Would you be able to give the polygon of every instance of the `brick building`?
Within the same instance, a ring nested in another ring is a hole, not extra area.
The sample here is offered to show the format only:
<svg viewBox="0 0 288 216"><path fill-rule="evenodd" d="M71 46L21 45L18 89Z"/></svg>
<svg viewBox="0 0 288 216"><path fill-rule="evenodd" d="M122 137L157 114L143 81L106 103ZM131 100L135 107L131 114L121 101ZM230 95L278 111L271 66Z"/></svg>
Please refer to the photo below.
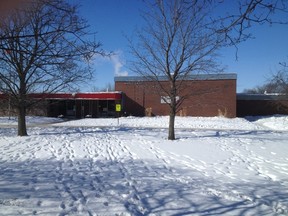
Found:
<svg viewBox="0 0 288 216"><path fill-rule="evenodd" d="M116 117L120 115L148 116L169 115L169 107L167 104L167 96L156 88L155 82L149 81L143 77L137 76L127 76L123 77L115 77L115 92L69 93L37 94L30 94L29 97L40 101L37 105L27 111L27 115L40 115L52 117L62 116L68 118L81 118L90 117L94 118L101 117ZM178 111L177 115L184 116L223 116L230 117L261 116L279 114L288 114L288 96L276 94L236 94L236 74L203 74L190 76L184 81L183 86L185 86L178 96L179 98L189 94L190 95L181 105ZM16 115L16 111L10 104L9 96L0 92L0 116L5 116ZM159 82L164 86L169 86L169 82L163 77L159 77ZM120 112L116 111L117 106L122 108Z"/></svg>
<svg viewBox="0 0 288 216"><path fill-rule="evenodd" d="M64 117L78 118L93 117L91 118L100 117L116 117L115 108L116 104L121 103L122 96L122 92L94 92L92 93L65 93L51 94L45 97L47 104L47 112L48 116L55 117L61 115L66 116Z"/></svg>
<svg viewBox="0 0 288 216"><path fill-rule="evenodd" d="M116 104L121 104L122 98L122 92L93 92L91 93L61 93L39 94L30 94L29 97L33 100L39 100L36 107L35 105L32 110L28 110L28 114L33 115L42 115L50 117L57 117L62 116L66 118L81 118L90 117L94 118L99 117L114 117L118 115L115 111ZM0 104L0 115L16 115L16 110L10 109L8 97L0 93L0 99L2 100Z"/></svg>
<svg viewBox="0 0 288 216"><path fill-rule="evenodd" d="M280 114L287 115L288 113L288 97L287 95L275 94L252 94L240 93L242 94L237 94L237 116L239 117L252 116L262 116Z"/></svg>
<svg viewBox="0 0 288 216"><path fill-rule="evenodd" d="M203 74L201 75L192 75L185 79L183 84L185 87L179 94L179 98L189 94L190 95L181 105L178 115L187 116L217 116L222 115L228 117L236 117L236 74ZM165 102L166 95L157 89L154 82L148 81L143 77L135 76L128 76L126 77L115 77L115 90L123 92L123 111L128 115L144 116L145 115L169 115L169 107ZM168 86L169 82L163 77L158 77L163 86Z"/></svg>

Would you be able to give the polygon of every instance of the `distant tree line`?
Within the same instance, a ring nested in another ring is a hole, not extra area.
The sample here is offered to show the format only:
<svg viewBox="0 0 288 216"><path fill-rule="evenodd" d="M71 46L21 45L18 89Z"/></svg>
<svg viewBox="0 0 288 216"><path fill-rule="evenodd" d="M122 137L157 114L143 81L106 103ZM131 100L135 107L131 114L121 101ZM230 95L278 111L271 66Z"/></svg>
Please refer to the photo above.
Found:
<svg viewBox="0 0 288 216"><path fill-rule="evenodd" d="M288 66L287 62L283 62L279 64L281 65L279 66L282 68L275 73L271 75L263 85L258 86L251 89L246 89L243 91L244 93L259 94L273 94L288 95Z"/></svg>

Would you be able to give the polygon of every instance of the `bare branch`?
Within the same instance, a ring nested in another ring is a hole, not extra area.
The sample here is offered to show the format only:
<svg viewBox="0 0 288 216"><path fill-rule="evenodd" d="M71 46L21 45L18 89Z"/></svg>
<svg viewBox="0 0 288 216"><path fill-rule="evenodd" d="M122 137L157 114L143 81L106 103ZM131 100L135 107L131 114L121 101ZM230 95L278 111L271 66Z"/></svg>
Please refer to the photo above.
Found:
<svg viewBox="0 0 288 216"><path fill-rule="evenodd" d="M131 51L135 58L131 63L131 70L139 74L156 83L154 91L163 96L168 97L170 109L170 114L169 139L174 139L174 121L176 113L183 101L196 92L186 90L192 87L187 85L185 81L192 74L222 72L223 68L218 65L217 60L217 53L220 48L228 46L236 46L242 41L252 37L248 31L252 24L275 23L288 24L288 19L276 19L279 12L287 16L287 1L283 0L276 0L272 1L264 0L250 0L238 1L232 5L230 0L205 0L201 1L195 0L178 0L172 1L156 0L149 4L146 12L144 13L143 17L146 23L145 27L137 33L138 43L136 44L131 43ZM224 9L225 4L235 7L224 13L219 14L220 9Z"/></svg>
<svg viewBox="0 0 288 216"><path fill-rule="evenodd" d="M25 117L25 109L36 103L27 96L31 93L50 93L74 86L78 83L89 79L92 75L88 64L90 59L97 55L107 55L104 51L100 49L101 43L97 42L88 31L88 23L77 15L77 7L69 4L62 0L26 0L24 7L17 7L12 9L5 17L1 16L0 33L0 84L1 82L0 90L12 96L16 108L21 109L21 118ZM25 136L26 131L22 132Z"/></svg>

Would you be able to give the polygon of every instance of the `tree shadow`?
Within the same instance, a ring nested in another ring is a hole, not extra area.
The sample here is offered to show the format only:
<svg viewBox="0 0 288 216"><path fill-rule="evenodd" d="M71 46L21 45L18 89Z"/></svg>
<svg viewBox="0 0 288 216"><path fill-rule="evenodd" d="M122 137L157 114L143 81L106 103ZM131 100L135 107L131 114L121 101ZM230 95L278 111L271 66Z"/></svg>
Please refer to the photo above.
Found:
<svg viewBox="0 0 288 216"><path fill-rule="evenodd" d="M37 131L37 135L42 135L40 136L46 135L44 136L51 135L61 135L65 134L66 135L73 134L73 135L77 134L86 135L98 133L118 132L127 132L135 130L135 128L120 127L110 126L112 127L104 126L106 127L96 126L91 126L87 127L83 126L76 126L66 127L64 128L55 126L57 127L47 127L46 130L43 130Z"/></svg>
<svg viewBox="0 0 288 216"><path fill-rule="evenodd" d="M258 140L270 140L275 141L279 140L282 141L283 139L282 134L283 136L286 135L287 137L287 132L285 131L262 130L232 130L204 129L183 129L178 137L178 139L187 139L208 138L222 138L220 137L229 138L234 138L232 139L239 138L246 138L253 139L253 137L257 139ZM274 134L276 133L282 136L278 136L278 138L274 136L269 136Z"/></svg>
<svg viewBox="0 0 288 216"><path fill-rule="evenodd" d="M227 183L213 178L204 176L199 171L164 166L156 161L150 160L97 160L93 158L78 160L68 158L64 160L49 159L45 160L28 160L16 162L0 161L0 212L12 215L22 214L31 215L68 215L72 214L87 215L119 215L123 214L136 215L256 215L271 215L279 213L287 213L288 195L287 188L279 188L278 182L253 182L242 184Z"/></svg>

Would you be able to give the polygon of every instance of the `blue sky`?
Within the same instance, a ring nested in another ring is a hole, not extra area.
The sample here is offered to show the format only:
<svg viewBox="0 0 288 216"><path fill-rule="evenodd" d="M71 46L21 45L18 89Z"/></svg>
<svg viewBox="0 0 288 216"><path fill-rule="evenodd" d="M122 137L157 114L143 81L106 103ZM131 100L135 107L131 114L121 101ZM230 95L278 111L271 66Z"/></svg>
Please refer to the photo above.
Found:
<svg viewBox="0 0 288 216"><path fill-rule="evenodd" d="M126 37L133 37L133 33L138 26L140 28L143 22L139 12L145 3L141 0L69 0L72 2L81 4L80 11L80 15L86 19L91 27L91 31L97 32L96 37L103 45L102 49L115 52L115 55L110 58L95 58L94 65L95 75L93 80L85 87L81 87L80 91L92 91L96 89L103 89L109 84L114 84L114 75L134 75L128 70L127 63L130 57L128 43ZM237 92L241 92L245 89L255 87L263 84L272 73L279 69L279 62L288 61L288 26L282 25L260 25L251 27L251 32L255 38L241 43L238 47L238 61L235 57L236 50L232 47L223 49L220 53L219 61L226 67L226 72L230 72L237 73Z"/></svg>

